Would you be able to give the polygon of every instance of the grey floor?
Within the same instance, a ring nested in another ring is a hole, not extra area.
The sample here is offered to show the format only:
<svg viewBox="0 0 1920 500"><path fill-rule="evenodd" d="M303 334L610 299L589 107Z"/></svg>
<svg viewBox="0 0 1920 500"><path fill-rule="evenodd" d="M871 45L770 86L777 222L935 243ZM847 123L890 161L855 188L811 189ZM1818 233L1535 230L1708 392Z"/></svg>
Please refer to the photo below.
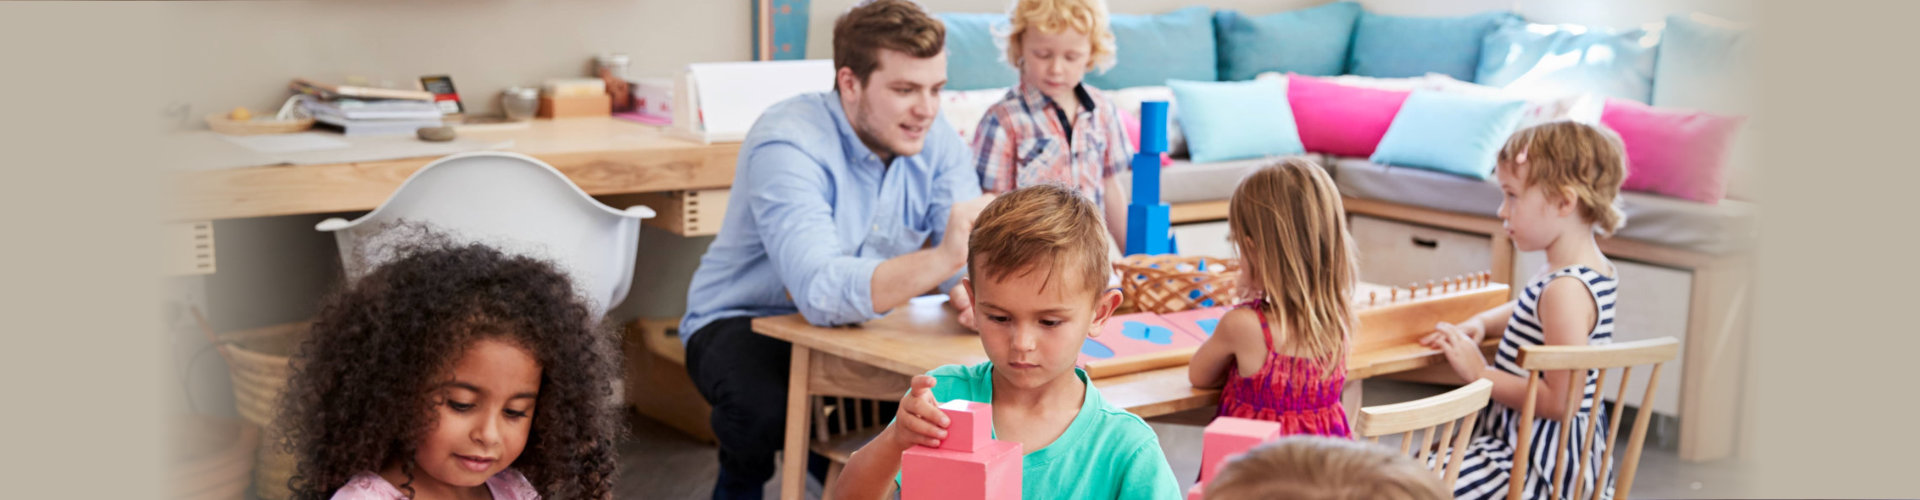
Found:
<svg viewBox="0 0 1920 500"><path fill-rule="evenodd" d="M685 499L708 498L717 472L715 448L650 419L636 416L633 420L632 433L621 449L616 499ZM1671 445L1672 439L1671 425L1655 425L1650 435L1632 491L1633 498L1722 498L1740 496L1738 465L1734 462L1688 463L1680 461ZM1163 448L1183 490L1190 486L1201 456L1201 426L1156 421L1151 424L1160 437ZM1374 405L1406 401L1444 392L1444 387L1385 380L1368 380L1363 389L1364 405ZM767 486L768 498L777 498L778 477ZM809 498L819 498L819 485L809 480Z"/></svg>

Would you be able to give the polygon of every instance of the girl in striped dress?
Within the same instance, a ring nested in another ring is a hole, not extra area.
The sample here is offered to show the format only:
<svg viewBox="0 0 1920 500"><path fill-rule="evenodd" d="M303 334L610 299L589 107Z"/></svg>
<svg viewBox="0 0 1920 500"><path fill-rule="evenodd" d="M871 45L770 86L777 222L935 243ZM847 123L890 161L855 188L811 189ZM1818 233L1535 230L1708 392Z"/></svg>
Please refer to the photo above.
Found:
<svg viewBox="0 0 1920 500"><path fill-rule="evenodd" d="M1229 233L1243 261L1242 289L1259 297L1223 315L1212 336L1202 344L1190 362L1190 380L1197 387L1223 387L1218 415L1280 422L1283 433L1350 437L1347 416L1340 400L1345 383L1345 363L1353 324L1349 300L1357 275L1340 196L1327 173L1311 161L1294 158L1260 169L1243 180L1229 202Z"/></svg>
<svg viewBox="0 0 1920 500"><path fill-rule="evenodd" d="M1443 351L1453 371L1465 380L1485 378L1494 383L1493 403L1482 413L1453 490L1457 498L1507 498L1511 475L1526 467L1522 498L1547 498L1562 424L1583 430L1593 418L1600 429L1609 425L1595 392L1594 373L1579 381L1564 372L1548 374L1536 404L1536 419L1520 422L1528 375L1516 362L1521 345L1596 345L1612 342L1617 281L1614 268L1597 247L1595 234L1611 235L1625 220L1615 203L1625 172L1623 147L1615 133L1594 125L1563 121L1531 127L1513 134L1497 157L1497 176L1505 197L1499 211L1508 235L1520 251L1545 251L1550 268L1530 281L1516 301L1488 310L1461 324L1440 323L1422 343ZM1601 459L1610 452L1603 443L1593 443L1580 469L1567 474L1557 488L1570 492L1577 480L1582 491L1593 491ZM1490 367L1477 347L1488 331L1502 332L1496 358ZM1582 432L1571 432L1570 450L1588 449ZM1569 389L1583 393L1577 408L1564 408ZM1529 447L1528 465L1513 463L1521 446ZM1531 426L1531 442L1519 442L1522 426ZM1608 485L1600 498L1613 497L1609 480Z"/></svg>

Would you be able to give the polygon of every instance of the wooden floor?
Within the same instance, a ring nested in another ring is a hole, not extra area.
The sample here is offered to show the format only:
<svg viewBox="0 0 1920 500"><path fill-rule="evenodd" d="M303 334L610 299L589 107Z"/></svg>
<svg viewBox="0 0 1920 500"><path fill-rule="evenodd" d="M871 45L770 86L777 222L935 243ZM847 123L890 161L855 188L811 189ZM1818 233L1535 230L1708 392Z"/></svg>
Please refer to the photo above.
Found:
<svg viewBox="0 0 1920 500"><path fill-rule="evenodd" d="M713 481L717 474L717 451L710 445L702 444L667 426L643 417L632 416L631 434L621 447L615 499L657 498L692 499L710 498ZM1731 461L1703 464L1684 463L1678 460L1673 446L1661 446L1662 437L1656 432L1651 434L1633 491L1636 498L1715 498L1743 496L1749 493L1740 487L1739 464ZM1183 491L1191 485L1201 457L1201 426L1150 422L1156 432ZM1371 405L1406 401L1444 392L1444 387L1377 379L1365 381L1364 404ZM778 498L777 477L768 484L767 498ZM809 498L819 498L818 485L809 481Z"/></svg>

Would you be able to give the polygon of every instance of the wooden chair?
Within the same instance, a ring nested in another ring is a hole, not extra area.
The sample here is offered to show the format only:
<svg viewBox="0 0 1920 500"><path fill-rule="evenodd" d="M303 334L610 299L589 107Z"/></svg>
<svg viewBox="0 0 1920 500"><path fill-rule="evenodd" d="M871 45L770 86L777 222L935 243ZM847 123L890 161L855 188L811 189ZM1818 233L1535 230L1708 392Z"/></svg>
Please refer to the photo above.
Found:
<svg viewBox="0 0 1920 500"><path fill-rule="evenodd" d="M880 400L842 397L814 396L811 404L814 427L814 440L810 447L811 451L827 458L830 463L826 477L822 480L823 492L822 498L830 498L840 473L853 453L876 437L891 422L891 416L880 413ZM830 432L830 422L837 421L840 432Z"/></svg>
<svg viewBox="0 0 1920 500"><path fill-rule="evenodd" d="M1583 492L1584 481L1573 481L1574 486L1570 496L1560 490L1559 483L1570 474L1578 474L1583 470L1579 461L1586 458L1593 446L1598 419L1588 418L1584 431L1586 449L1575 451L1567 449L1572 425L1561 425L1553 474L1547 481L1552 498L1581 498L1584 493L1595 499L1599 498L1605 479L1615 464L1613 448L1620 429L1622 408L1629 404L1627 392L1634 366L1652 365L1643 395L1636 407L1640 407L1627 440L1626 455L1619 459L1614 498L1628 498L1652 413L1648 408L1656 393L1662 364L1676 358L1681 344L1673 337L1664 338L1591 346L1522 346L1517 361L1529 374L1525 403L1521 410L1520 443L1532 442L1533 421L1538 393L1543 386L1545 372L1564 371L1575 381L1584 381L1589 372L1597 370L1595 396L1601 399L1606 393L1609 369L1620 368L1619 384L1611 412L1609 428L1603 437L1607 449L1596 475L1595 492ZM1509 478L1509 500L1518 500L1531 468L1524 465L1530 463L1530 446L1519 446L1514 459L1516 470ZM1577 412L1584 390L1568 390L1565 407ZM1595 401L1591 412L1605 411L1602 401Z"/></svg>
<svg viewBox="0 0 1920 500"><path fill-rule="evenodd" d="M1400 453L1408 455L1413 443L1424 443L1412 452L1424 464L1437 449L1443 453L1451 449L1451 458L1436 461L1436 472L1449 489L1458 477L1467 446L1471 442L1474 428L1479 411L1487 406L1492 394L1493 383L1485 379L1479 379L1446 393L1408 402L1361 408L1355 430L1356 436L1378 443L1382 435L1402 434ZM1439 438L1437 447L1424 444L1432 442ZM1416 438L1415 434L1425 430L1424 437Z"/></svg>

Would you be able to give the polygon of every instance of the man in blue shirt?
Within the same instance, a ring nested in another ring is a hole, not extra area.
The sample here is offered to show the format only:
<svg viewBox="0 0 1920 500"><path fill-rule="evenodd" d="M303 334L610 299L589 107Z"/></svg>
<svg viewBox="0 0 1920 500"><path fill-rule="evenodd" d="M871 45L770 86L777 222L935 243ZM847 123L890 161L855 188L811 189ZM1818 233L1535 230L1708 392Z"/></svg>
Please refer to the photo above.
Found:
<svg viewBox="0 0 1920 500"><path fill-rule="evenodd" d="M947 80L943 24L906 0L877 0L860 5L838 19L834 29L835 91L794 97L770 107L755 123L742 145L726 219L693 278L680 331L687 348L689 374L712 407L712 423L720 449L720 473L713 498L758 498L772 475L774 453L782 448L791 345L750 331L751 318L799 313L816 326L866 322L932 289L951 289L964 263L972 220L991 198L982 196L972 154L954 129L939 117L939 90Z"/></svg>

